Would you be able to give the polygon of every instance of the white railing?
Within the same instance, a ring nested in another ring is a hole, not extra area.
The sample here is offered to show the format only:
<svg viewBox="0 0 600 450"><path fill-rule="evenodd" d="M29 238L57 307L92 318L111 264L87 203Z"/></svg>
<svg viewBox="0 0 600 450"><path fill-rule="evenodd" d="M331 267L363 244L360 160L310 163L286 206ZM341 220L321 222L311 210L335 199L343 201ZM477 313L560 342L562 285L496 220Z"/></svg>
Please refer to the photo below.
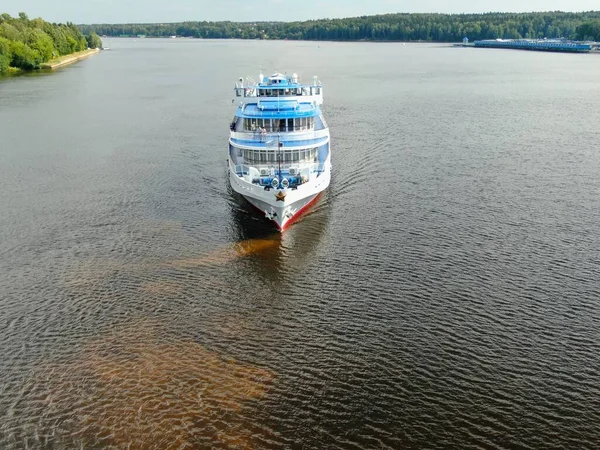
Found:
<svg viewBox="0 0 600 450"><path fill-rule="evenodd" d="M231 168L238 176L250 176L250 169L255 169L258 173L258 178L270 178L279 174L279 170L293 176L300 176L304 174L308 174L308 178L311 179L316 176L318 177L325 169L324 164L322 163L282 163L280 167L278 163L262 163L260 164L250 163L235 165L230 162ZM294 173L290 174L290 169L294 169Z"/></svg>
<svg viewBox="0 0 600 450"><path fill-rule="evenodd" d="M249 141L260 142L270 142L277 139L279 137L280 141L299 141L303 140L316 139L329 136L329 129L322 129L324 130L313 131L283 132L283 134L279 132L268 132L264 134L249 131L247 132L231 132L231 138Z"/></svg>

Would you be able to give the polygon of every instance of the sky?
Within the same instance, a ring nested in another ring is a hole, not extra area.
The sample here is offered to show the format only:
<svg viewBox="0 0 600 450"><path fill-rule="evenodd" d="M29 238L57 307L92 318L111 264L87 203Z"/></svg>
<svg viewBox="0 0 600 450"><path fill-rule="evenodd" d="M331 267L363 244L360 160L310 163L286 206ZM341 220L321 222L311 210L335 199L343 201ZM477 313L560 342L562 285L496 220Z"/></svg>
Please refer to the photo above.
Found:
<svg viewBox="0 0 600 450"><path fill-rule="evenodd" d="M5 12L15 17L20 10L27 13L30 18L40 17L51 22L73 22L78 24L103 23L151 23L193 21L220 21L227 20L243 22L250 21L288 21L346 17L402 12L407 13L424 12L457 13L550 11L577 11L600 10L600 1L596 0L453 0L303 0L296 2L286 0L109 0L0 0L0 13Z"/></svg>

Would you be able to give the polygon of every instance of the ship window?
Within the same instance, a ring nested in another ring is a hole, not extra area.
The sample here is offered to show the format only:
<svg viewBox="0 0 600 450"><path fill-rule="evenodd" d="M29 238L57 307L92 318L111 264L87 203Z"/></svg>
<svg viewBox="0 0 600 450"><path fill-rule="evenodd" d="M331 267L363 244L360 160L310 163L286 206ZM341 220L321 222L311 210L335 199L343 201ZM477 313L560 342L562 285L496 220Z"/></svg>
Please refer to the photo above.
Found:
<svg viewBox="0 0 600 450"><path fill-rule="evenodd" d="M248 131L252 131L256 130L257 126L257 120L255 119L251 119L245 118L244 121L244 130Z"/></svg>
<svg viewBox="0 0 600 450"><path fill-rule="evenodd" d="M284 158L286 163L292 162L291 161L291 153L290 151L286 151L284 154Z"/></svg>
<svg viewBox="0 0 600 450"><path fill-rule="evenodd" d="M287 119L287 127L288 131L293 131L294 129L293 119L292 118L288 118L290 119Z"/></svg>
<svg viewBox="0 0 600 450"><path fill-rule="evenodd" d="M298 152L294 151L292 155L293 159L294 162L298 162L299 158L299 156Z"/></svg>

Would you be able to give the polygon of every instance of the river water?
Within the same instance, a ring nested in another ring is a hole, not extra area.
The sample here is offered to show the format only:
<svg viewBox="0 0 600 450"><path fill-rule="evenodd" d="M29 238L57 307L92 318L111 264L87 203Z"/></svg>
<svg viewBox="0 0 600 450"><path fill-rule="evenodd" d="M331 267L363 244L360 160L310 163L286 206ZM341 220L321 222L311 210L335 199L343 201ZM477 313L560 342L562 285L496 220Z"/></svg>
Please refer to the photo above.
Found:
<svg viewBox="0 0 600 450"><path fill-rule="evenodd" d="M600 444L600 131L600 57L412 44L112 39L111 50L53 73L0 79L0 449L355 448L597 448ZM259 70L320 77L325 87L325 114L332 133L333 184L306 216L281 234L229 189L226 171L228 126L233 114L232 85L239 76L258 76Z"/></svg>

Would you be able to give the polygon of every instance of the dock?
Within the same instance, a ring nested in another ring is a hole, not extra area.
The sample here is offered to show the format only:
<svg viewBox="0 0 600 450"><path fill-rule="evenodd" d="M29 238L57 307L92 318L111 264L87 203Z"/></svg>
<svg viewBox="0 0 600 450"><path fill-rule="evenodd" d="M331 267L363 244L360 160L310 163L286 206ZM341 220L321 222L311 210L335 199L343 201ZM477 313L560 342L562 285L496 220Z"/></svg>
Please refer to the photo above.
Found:
<svg viewBox="0 0 600 450"><path fill-rule="evenodd" d="M593 51L597 51L598 47L596 43L589 42L573 41L562 39L497 39L491 40L478 40L473 42L473 46L477 48L494 48L524 50L559 52L580 53L588 53Z"/></svg>

